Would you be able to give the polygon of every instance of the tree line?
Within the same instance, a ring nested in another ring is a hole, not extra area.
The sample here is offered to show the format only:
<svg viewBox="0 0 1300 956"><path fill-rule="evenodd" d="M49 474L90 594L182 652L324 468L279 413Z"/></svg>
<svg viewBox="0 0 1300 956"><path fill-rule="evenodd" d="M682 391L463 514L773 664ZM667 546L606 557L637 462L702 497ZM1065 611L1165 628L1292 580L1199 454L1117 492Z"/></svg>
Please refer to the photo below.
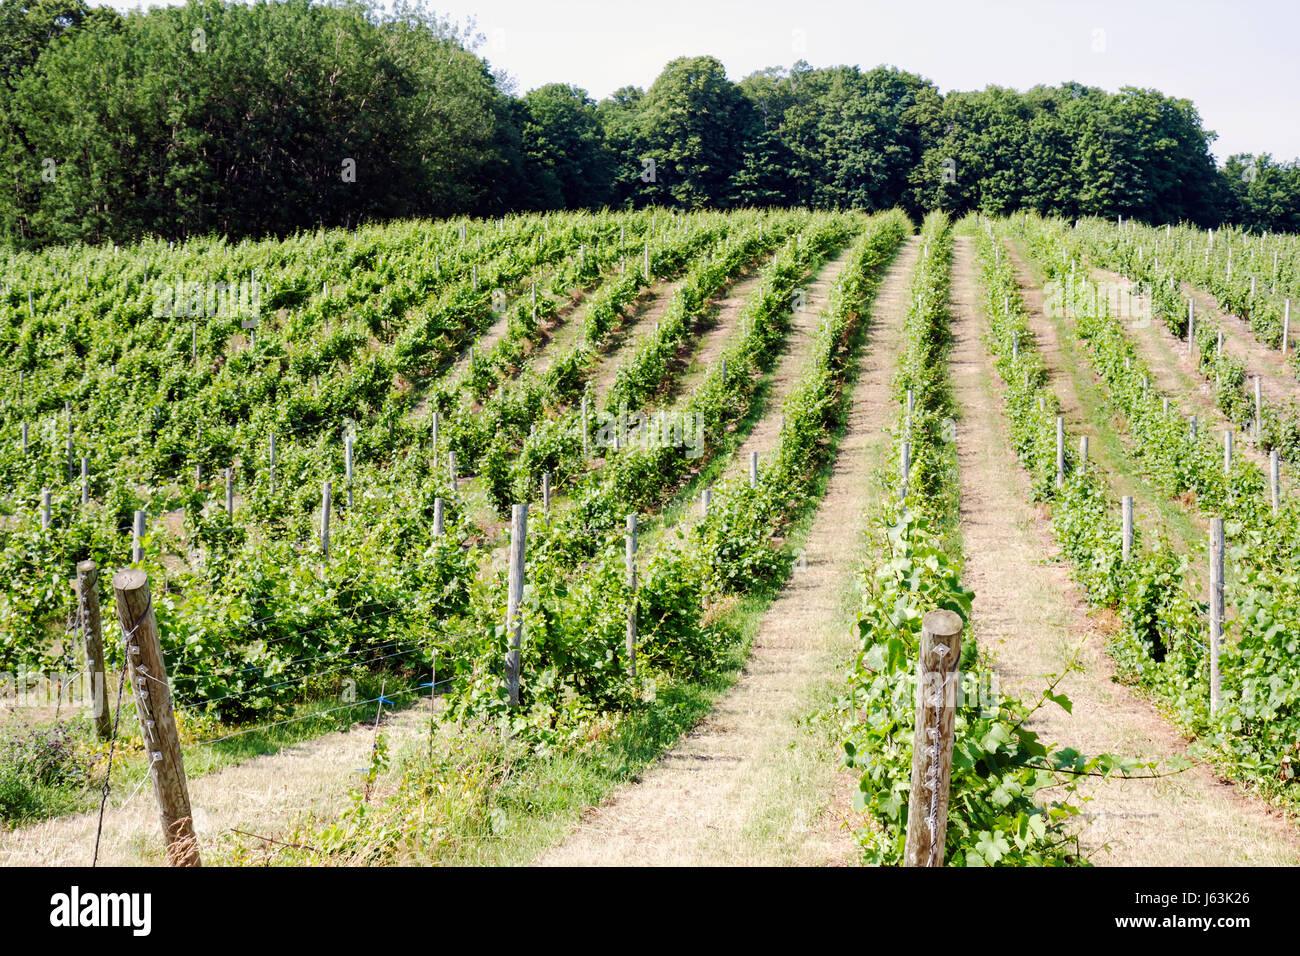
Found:
<svg viewBox="0 0 1300 956"><path fill-rule="evenodd" d="M1135 87L1112 93L1078 84L941 93L932 81L893 67L770 68L733 82L712 56L670 61L649 89L627 86L598 103L578 87L556 83L519 95L475 51L482 39L416 4L382 10L370 0L234 3L212 0L122 14L77 0L0 0L0 164L0 222L13 243L23 246L217 234L238 238L397 217L490 216L511 211L661 205L686 208L800 204L819 208L900 206L917 217L932 209L1133 217L1148 222L1234 223L1257 230L1300 231L1300 164L1237 154L1218 169L1208 149L1213 138L1190 101Z"/></svg>

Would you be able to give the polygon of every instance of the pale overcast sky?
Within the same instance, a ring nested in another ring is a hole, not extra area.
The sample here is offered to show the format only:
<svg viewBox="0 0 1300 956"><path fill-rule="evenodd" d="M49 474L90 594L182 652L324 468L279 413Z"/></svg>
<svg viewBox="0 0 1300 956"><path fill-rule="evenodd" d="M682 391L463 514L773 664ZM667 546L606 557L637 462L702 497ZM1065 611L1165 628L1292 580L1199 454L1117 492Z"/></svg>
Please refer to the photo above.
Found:
<svg viewBox="0 0 1300 956"><path fill-rule="evenodd" d="M433 9L460 22L472 17L486 40L478 52L517 81L519 93L552 81L576 84L598 99L625 85L650 86L667 61L678 56L710 54L721 60L733 81L766 66L787 66L802 58L814 66L890 64L934 80L943 91L977 89L992 84L1016 88L1075 81L1113 91L1130 84L1193 100L1206 126L1219 134L1212 148L1219 161L1236 152L1269 152L1282 161L1300 158L1300 1L1276 0L1236 4L1203 0L1018 0L907 0L903 2L807 0L632 0L455 0L430 0ZM107 5L126 10L139 4L114 0Z"/></svg>

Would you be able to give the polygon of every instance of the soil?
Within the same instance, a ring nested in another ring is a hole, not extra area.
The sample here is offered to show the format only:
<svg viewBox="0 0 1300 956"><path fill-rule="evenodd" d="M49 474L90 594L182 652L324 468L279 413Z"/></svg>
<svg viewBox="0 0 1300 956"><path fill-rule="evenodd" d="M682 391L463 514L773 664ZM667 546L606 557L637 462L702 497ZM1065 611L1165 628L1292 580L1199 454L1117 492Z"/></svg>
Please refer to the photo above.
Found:
<svg viewBox="0 0 1300 956"><path fill-rule="evenodd" d="M870 499L869 475L888 450L886 427L895 412L887 396L907 301L907 280L918 254L914 239L891 268L873 306L867 345L860 357L848 426L839 446L830 480L804 545L806 569L796 572L763 617L742 676L709 716L639 779L618 789L603 806L592 810L565 841L541 858L542 865L683 865L842 864L852 861L856 848L850 831L852 776L838 768L838 753L811 745L804 725L814 691L837 682L855 645L849 611L863 543L860 518Z"/></svg>
<svg viewBox="0 0 1300 956"><path fill-rule="evenodd" d="M965 583L975 591L972 632L982 648L994 654L1003 693L1034 697L1047 685L1045 675L1060 673L1077 650L1077 665L1057 688L1073 701L1073 714L1051 704L1035 713L1028 725L1047 741L1072 746L1087 754L1107 752L1163 763L1186 755L1186 743L1149 704L1115 681L1114 667L1104 651L1105 619L1091 617L1055 545L1048 519L1030 502L1028 478L1010 450L999 385L982 340L987 324L977 305L973 242L964 237L957 239L952 290L954 348L951 361L954 396L962 413L957 432L961 495L961 532L966 556ZM1300 860L1300 842L1293 827L1262 802L1244 795L1201 765L1190 770L1156 779L1090 780L1079 789L1088 799L1079 833L1094 862L1103 865L1293 865Z"/></svg>

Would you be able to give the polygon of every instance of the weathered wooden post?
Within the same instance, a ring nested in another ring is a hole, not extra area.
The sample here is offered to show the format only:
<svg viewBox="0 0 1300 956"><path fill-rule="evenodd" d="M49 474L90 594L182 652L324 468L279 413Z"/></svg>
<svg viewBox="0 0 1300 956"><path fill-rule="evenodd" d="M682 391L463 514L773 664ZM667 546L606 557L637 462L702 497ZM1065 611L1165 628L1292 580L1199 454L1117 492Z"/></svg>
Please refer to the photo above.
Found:
<svg viewBox="0 0 1300 956"><path fill-rule="evenodd" d="M1233 434L1231 430L1225 430L1224 437L1223 465L1225 474L1231 473L1233 453Z"/></svg>
<svg viewBox="0 0 1300 956"><path fill-rule="evenodd" d="M1255 433L1254 437L1257 444L1261 440L1262 430L1262 389L1261 376L1256 375L1254 384L1255 408Z"/></svg>
<svg viewBox="0 0 1300 956"><path fill-rule="evenodd" d="M323 559L328 560L330 552L330 521L332 490L331 482L325 481L322 487L322 514L320 536L320 545Z"/></svg>
<svg viewBox="0 0 1300 956"><path fill-rule="evenodd" d="M132 563L138 563L142 561L144 556L143 539L146 532L146 511L137 509L134 514L133 530Z"/></svg>
<svg viewBox="0 0 1300 956"><path fill-rule="evenodd" d="M233 468L227 467L225 470L225 504L227 515L232 518L234 514L234 483Z"/></svg>
<svg viewBox="0 0 1300 956"><path fill-rule="evenodd" d="M1063 416L1058 415L1056 421L1056 485L1058 489L1063 488L1065 476L1065 437Z"/></svg>
<svg viewBox="0 0 1300 956"><path fill-rule="evenodd" d="M1122 559L1125 564L1129 561L1132 551L1134 533L1133 497L1125 495L1122 499Z"/></svg>
<svg viewBox="0 0 1300 956"><path fill-rule="evenodd" d="M750 487L755 489L758 484L758 451L752 451L750 457L749 479Z"/></svg>
<svg viewBox="0 0 1300 956"><path fill-rule="evenodd" d="M527 503L512 505L508 582L508 600L506 626L509 639L509 649L506 661L507 686L510 706L519 705L522 634L522 608L526 547L527 521Z"/></svg>
<svg viewBox="0 0 1300 956"><path fill-rule="evenodd" d="M1086 435L1081 435L1080 440L1079 457L1080 461L1079 466L1079 470L1081 474L1086 472L1089 455L1089 437Z"/></svg>
<svg viewBox="0 0 1300 956"><path fill-rule="evenodd" d="M711 501L712 489L707 487L701 491L700 504L700 517L703 518L707 517Z"/></svg>
<svg viewBox="0 0 1300 956"><path fill-rule="evenodd" d="M138 568L118 571L113 580L117 614L123 632L126 668L130 676L137 707L169 862L172 866L200 866L200 860L171 697L146 573Z"/></svg>
<svg viewBox="0 0 1300 956"><path fill-rule="evenodd" d="M911 867L934 867L943 866L953 746L957 688L963 624L959 615L949 610L933 610L924 615L917 672L916 709L908 819L903 865Z"/></svg>
<svg viewBox="0 0 1300 956"><path fill-rule="evenodd" d="M625 541L626 548L625 559L626 580L629 591L629 600L627 616L626 651L628 673L630 677L636 677L637 609L638 605L636 560L637 546L637 514L631 513L627 515Z"/></svg>
<svg viewBox="0 0 1300 956"><path fill-rule="evenodd" d="M43 488L41 494L41 504L40 523L42 531L47 531L51 526L52 516L51 493L48 488Z"/></svg>
<svg viewBox="0 0 1300 956"><path fill-rule="evenodd" d="M584 394L581 400L581 432L583 455L584 463L590 458L589 442L589 398Z"/></svg>
<svg viewBox="0 0 1300 956"><path fill-rule="evenodd" d="M65 402L65 411L67 418L66 451L66 463L68 482L75 480L77 462L74 447L73 422L70 402Z"/></svg>
<svg viewBox="0 0 1300 956"><path fill-rule="evenodd" d="M1280 512L1281 493L1280 484L1280 458L1278 449L1271 449L1270 454L1270 477L1272 510L1275 516Z"/></svg>
<svg viewBox="0 0 1300 956"><path fill-rule="evenodd" d="M441 537L444 532L444 503L443 498L439 497L434 500L434 534L435 538Z"/></svg>
<svg viewBox="0 0 1300 956"><path fill-rule="evenodd" d="M347 498L347 506L350 510L353 505L353 439L351 435L345 435L344 441L345 461L345 478Z"/></svg>
<svg viewBox="0 0 1300 956"><path fill-rule="evenodd" d="M908 495L910 478L911 452L911 446L910 442L905 441L901 443L900 456L901 485L900 496L900 501L905 501Z"/></svg>
<svg viewBox="0 0 1300 956"><path fill-rule="evenodd" d="M83 507L89 503L89 464L88 457L84 456L81 459L81 500Z"/></svg>
<svg viewBox="0 0 1300 956"><path fill-rule="evenodd" d="M98 739L107 740L112 736L112 722L108 708L105 665L102 638L102 628L98 586L98 571L96 563L90 559L77 564L77 591L80 621L86 657L86 665L91 681L92 715Z"/></svg>
<svg viewBox="0 0 1300 956"><path fill-rule="evenodd" d="M1212 517L1211 522L1210 567L1210 711L1212 715L1218 712L1221 696L1221 678L1219 664L1224 616L1224 526L1222 517Z"/></svg>
<svg viewBox="0 0 1300 956"><path fill-rule="evenodd" d="M448 452L448 461L450 488L453 493L458 490L458 480L456 454L454 450Z"/></svg>
<svg viewBox="0 0 1300 956"><path fill-rule="evenodd" d="M439 429L440 427L439 414L436 410L431 413L431 436L435 457L439 440Z"/></svg>

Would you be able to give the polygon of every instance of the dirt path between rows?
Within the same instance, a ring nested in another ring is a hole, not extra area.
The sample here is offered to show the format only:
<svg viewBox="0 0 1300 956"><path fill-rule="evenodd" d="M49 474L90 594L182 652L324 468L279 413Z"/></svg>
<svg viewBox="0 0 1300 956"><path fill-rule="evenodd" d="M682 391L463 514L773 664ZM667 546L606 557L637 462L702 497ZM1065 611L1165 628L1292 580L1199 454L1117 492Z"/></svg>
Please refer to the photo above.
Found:
<svg viewBox="0 0 1300 956"><path fill-rule="evenodd" d="M812 699L835 685L855 645L849 614L862 545L861 516L870 499L869 478L873 465L884 458L890 440L885 430L894 410L888 389L907 301L907 282L918 251L914 239L892 266L871 310L872 317L846 428L826 491L805 543L806 570L796 573L763 618L744 672L713 713L637 780L617 790L605 805L589 813L566 841L542 857L542 865L689 865L838 864L851 862L857 849L845 826L853 778L839 768L838 750L809 744L804 720Z"/></svg>
<svg viewBox="0 0 1300 956"><path fill-rule="evenodd" d="M1204 536L1203 520L1197 514L1188 514L1180 503L1170 501L1143 477L1122 417L1110 413L1107 387L1089 364L1085 345L1072 337L1066 317L1046 314L1044 295L1018 243L1003 243L1015 271L1017 282L1027 309L1027 325L1035 339L1045 367L1048 387L1058 396L1069 436L1089 435L1091 460L1105 471L1117 500L1126 494L1134 498L1135 520L1140 528L1160 527L1169 532L1185 549Z"/></svg>
<svg viewBox="0 0 1300 956"><path fill-rule="evenodd" d="M670 392L663 402L666 407L673 407L687 400L711 369L720 359L726 346L737 326L742 308L761 284L763 278L761 269L752 272L739 282L732 286L714 314L696 333L689 347L684 366L675 378Z"/></svg>
<svg viewBox="0 0 1300 956"><path fill-rule="evenodd" d="M821 267L812 280L803 287L805 292L804 308L791 313L790 326L770 377L761 418L753 427L724 473L724 478L748 474L751 452L759 452L760 461L776 447L784 421L783 409L786 399L798 381L809 359L823 311L827 306L831 287L847 265L851 249L847 246L834 258Z"/></svg>
<svg viewBox="0 0 1300 956"><path fill-rule="evenodd" d="M666 313L681 284L677 282L667 286L658 286L653 294L641 298L629 316L607 342L598 366L591 378L596 397L596 406L599 407L605 393L615 380L619 368L628 357L633 354L645 336L654 334L657 324Z"/></svg>
<svg viewBox="0 0 1300 956"><path fill-rule="evenodd" d="M201 855L216 844L260 844L256 839L240 838L231 828L280 838L296 819L333 819L347 805L349 792L364 780L358 769L368 767L374 736L372 723L362 722L345 731L330 734L190 780L188 786ZM0 831L0 866L89 866L93 857L98 812L61 817L11 832ZM156 806L150 784L145 781L135 794L123 793L112 799L105 815L98 862L104 866L166 865ZM428 702L387 717L381 725L393 752L428 728Z"/></svg>
<svg viewBox="0 0 1300 956"><path fill-rule="evenodd" d="M957 432L961 496L961 532L966 554L965 583L975 591L972 628L981 647L995 655L1003 693L1035 695L1047 684L1040 675L1060 672L1078 645L1080 666L1058 687L1073 701L1073 716L1053 705L1035 714L1029 725L1047 741L1070 745L1087 754L1106 752L1161 761L1186 754L1185 741L1144 701L1113 680L1114 668L1104 652L1105 633L1091 617L1055 546L1049 521L1030 503L1029 480L1011 452L1000 393L982 338L987 323L978 306L972 240L957 239L952 288L953 325L952 382L961 417ZM1093 799L1085 804L1081 838L1096 863L1107 865L1293 865L1300 861L1300 841L1295 830L1260 802L1245 796L1202 766L1161 779L1096 781L1080 789Z"/></svg>
<svg viewBox="0 0 1300 956"><path fill-rule="evenodd" d="M1264 400L1276 403L1283 407L1290 402L1300 401L1300 382L1279 350L1275 350L1259 342L1247 322L1235 314L1222 310L1211 295L1187 283L1181 283L1182 294L1193 297L1197 311L1206 314L1219 323L1223 331L1225 351L1245 364L1248 387L1253 391L1253 376L1260 375ZM1292 342L1290 348L1295 349L1296 343Z"/></svg>
<svg viewBox="0 0 1300 956"><path fill-rule="evenodd" d="M1266 467L1268 460L1239 428L1230 422L1215 403L1214 384L1204 377L1193 358L1188 354L1186 341L1176 338L1163 322L1148 315L1127 323L1128 336L1150 369L1158 389L1179 401L1183 411L1198 416L1198 431L1211 433L1221 438L1225 429L1234 431L1234 454L1243 456L1261 467ZM1133 283L1121 274L1101 269L1092 269L1093 276L1125 292L1132 288ZM1225 329L1225 349L1229 340Z"/></svg>
<svg viewBox="0 0 1300 956"><path fill-rule="evenodd" d="M575 314L586 300L589 293L581 289L573 289L553 317L543 323L535 340L525 345L524 356L525 363L531 362L535 368L545 368L557 351L557 340L569 340L580 323L572 321ZM489 328L466 347L439 380L460 385L468 374L470 346L480 354L488 352L498 344L508 331L510 315L504 311ZM417 421L429 415L428 394L421 397L411 411L410 419Z"/></svg>
<svg viewBox="0 0 1300 956"><path fill-rule="evenodd" d="M578 324L571 321L590 293L585 289L570 289L551 319L542 321L537 337L525 346L524 361L541 362L541 355L558 337L565 336L570 327ZM489 329L471 345L480 353L488 353L504 338L509 328L510 312L502 313ZM469 352L467 348L452 368L449 378L460 378L468 372ZM526 298L531 293L523 293L517 299Z"/></svg>

